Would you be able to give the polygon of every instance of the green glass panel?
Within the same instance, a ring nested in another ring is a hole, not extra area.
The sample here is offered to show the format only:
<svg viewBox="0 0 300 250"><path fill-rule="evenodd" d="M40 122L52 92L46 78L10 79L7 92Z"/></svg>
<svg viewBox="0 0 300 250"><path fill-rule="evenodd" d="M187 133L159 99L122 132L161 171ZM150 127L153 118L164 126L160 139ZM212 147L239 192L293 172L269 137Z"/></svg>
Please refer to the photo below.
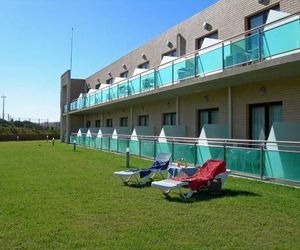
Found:
<svg viewBox="0 0 300 250"><path fill-rule="evenodd" d="M97 137L93 136L91 137L90 138L90 147L92 148L96 148L96 138Z"/></svg>
<svg viewBox="0 0 300 250"><path fill-rule="evenodd" d="M118 151L118 139L110 139L110 150L113 151Z"/></svg>
<svg viewBox="0 0 300 250"><path fill-rule="evenodd" d="M126 152L126 150L128 143L128 139L119 139L119 146L118 151L124 153Z"/></svg>
<svg viewBox="0 0 300 250"><path fill-rule="evenodd" d="M102 102L107 102L109 99L109 88L106 88L102 90Z"/></svg>
<svg viewBox="0 0 300 250"><path fill-rule="evenodd" d="M176 144L178 143L174 144L174 155L173 157L174 161L180 160L183 159L189 163L192 164L196 163L195 162L195 147L194 145L182 144Z"/></svg>
<svg viewBox="0 0 300 250"><path fill-rule="evenodd" d="M300 158L300 153L294 152L275 151L271 150L266 150L264 153L264 160L265 164L264 171L264 176L272 178L278 178L290 180L295 181L300 181L300 164L299 166Z"/></svg>
<svg viewBox="0 0 300 250"><path fill-rule="evenodd" d="M167 66L158 70L157 69L156 76L156 86L159 87L163 86L167 84L169 84L173 82L173 74L172 65L168 66Z"/></svg>
<svg viewBox="0 0 300 250"><path fill-rule="evenodd" d="M108 137L102 137L102 149L109 150L110 148L110 138Z"/></svg>
<svg viewBox="0 0 300 250"><path fill-rule="evenodd" d="M242 39L240 39L224 46L224 59L225 67L232 67L232 66L241 64L257 60L259 59L259 33L256 33L252 35Z"/></svg>
<svg viewBox="0 0 300 250"><path fill-rule="evenodd" d="M197 148L197 165L201 165L200 166L208 160L211 159L223 159L223 155L224 155L223 151L223 147L216 147L210 146L198 145Z"/></svg>
<svg viewBox="0 0 300 250"><path fill-rule="evenodd" d="M128 85L127 87L128 83L126 82L122 83L120 83L119 86L118 90L119 92L119 98L121 98L127 96L127 89Z"/></svg>
<svg viewBox="0 0 300 250"><path fill-rule="evenodd" d="M118 98L118 85L116 85L110 88L110 100L114 100Z"/></svg>
<svg viewBox="0 0 300 250"><path fill-rule="evenodd" d="M137 78L131 79L129 81L129 95L133 95L139 93L140 93L140 79L138 76Z"/></svg>
<svg viewBox="0 0 300 250"><path fill-rule="evenodd" d="M176 60L174 63L174 81L177 81L185 79L191 77L195 76L195 58L193 57L194 58L187 59L183 61L177 62Z"/></svg>
<svg viewBox="0 0 300 250"><path fill-rule="evenodd" d="M94 140L96 140L96 144L95 144L97 149L101 149L101 144L102 138L100 137L98 137Z"/></svg>
<svg viewBox="0 0 300 250"><path fill-rule="evenodd" d="M130 153L135 155L139 155L139 141L136 141L130 140L129 144L130 148Z"/></svg>
<svg viewBox="0 0 300 250"><path fill-rule="evenodd" d="M256 175L260 175L260 149L250 148L240 148L226 147L226 160L227 168L233 170L251 174Z"/></svg>
<svg viewBox="0 0 300 250"><path fill-rule="evenodd" d="M141 140L141 155L145 157L152 158L154 157L154 147L155 145L153 141Z"/></svg>
<svg viewBox="0 0 300 250"><path fill-rule="evenodd" d="M154 76L154 72L151 72L151 73L144 75L141 77L141 91L144 91L149 90L154 88L154 81L155 77Z"/></svg>
<svg viewBox="0 0 300 250"><path fill-rule="evenodd" d="M160 142L156 144L156 156L161 153L172 153L172 143L164 143Z"/></svg>
<svg viewBox="0 0 300 250"><path fill-rule="evenodd" d="M274 28L266 30L262 33L263 46L262 57L264 58L268 57L273 56L287 52L298 49L300 48L300 20L298 19Z"/></svg>
<svg viewBox="0 0 300 250"><path fill-rule="evenodd" d="M197 74L205 74L220 70L223 68L222 57L222 46L221 48L217 48L213 50L200 55L197 55Z"/></svg>
<svg viewBox="0 0 300 250"><path fill-rule="evenodd" d="M95 95L95 104L98 104L102 102L101 97L101 91L98 91Z"/></svg>

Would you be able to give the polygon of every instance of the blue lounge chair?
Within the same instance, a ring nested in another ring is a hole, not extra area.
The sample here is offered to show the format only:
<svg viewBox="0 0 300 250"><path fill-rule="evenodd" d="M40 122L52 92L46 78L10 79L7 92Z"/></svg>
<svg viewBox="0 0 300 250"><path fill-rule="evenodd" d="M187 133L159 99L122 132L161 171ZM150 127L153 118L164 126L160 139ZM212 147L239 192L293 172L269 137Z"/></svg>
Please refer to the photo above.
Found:
<svg viewBox="0 0 300 250"><path fill-rule="evenodd" d="M168 167L171 156L171 154L169 153L160 153L155 159L151 167L142 170L134 169L122 171L114 172L114 175L120 178L124 184L130 184L128 183L144 185L145 184L152 178L157 174L158 174L163 178L164 178L163 173L166 172Z"/></svg>

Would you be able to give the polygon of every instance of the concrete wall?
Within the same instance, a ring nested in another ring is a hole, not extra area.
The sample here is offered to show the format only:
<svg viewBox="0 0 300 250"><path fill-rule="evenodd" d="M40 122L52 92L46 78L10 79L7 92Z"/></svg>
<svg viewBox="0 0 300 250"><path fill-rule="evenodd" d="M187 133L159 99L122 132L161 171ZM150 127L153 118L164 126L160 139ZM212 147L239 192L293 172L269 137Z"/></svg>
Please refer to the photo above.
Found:
<svg viewBox="0 0 300 250"><path fill-rule="evenodd" d="M140 64L149 61L151 67L159 65L163 54L175 48L181 47L181 51L185 51L186 53L190 53L194 51L197 38L204 36L213 31L218 30L220 40L221 39L227 39L244 32L246 28L247 17L277 4L280 3L281 10L286 12L293 13L300 11L300 0L266 0L267 4L259 4L257 0L220 0L215 4L193 16L165 32L149 42L126 55L92 75L85 80L94 88L97 83L97 79L99 79L101 83L104 83L110 78L106 72L111 72L113 77L117 77L124 71L123 64L126 64L130 77L132 74L134 69ZM207 22L212 26L211 30L205 30L203 27L203 22ZM172 48L167 47L167 41L169 41L173 44ZM147 55L147 61L142 58L142 54ZM178 38L179 33L185 42ZM141 32L145 31L137 31Z"/></svg>

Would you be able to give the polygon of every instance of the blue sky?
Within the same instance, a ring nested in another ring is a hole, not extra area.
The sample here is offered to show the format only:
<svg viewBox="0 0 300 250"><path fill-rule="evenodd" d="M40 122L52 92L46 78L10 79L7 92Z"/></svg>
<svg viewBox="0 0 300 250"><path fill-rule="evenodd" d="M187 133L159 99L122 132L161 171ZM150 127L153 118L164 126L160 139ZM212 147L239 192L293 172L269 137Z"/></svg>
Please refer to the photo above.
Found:
<svg viewBox="0 0 300 250"><path fill-rule="evenodd" d="M47 118L53 121L59 120L60 75L70 67L70 46L71 28L74 27L74 40L72 77L79 78L85 78L132 50L140 46L173 26L212 4L218 0L153 0L149 1L131 0L43 0L0 0L0 95L6 95L6 112L15 117ZM2 111L2 101L0 105Z"/></svg>

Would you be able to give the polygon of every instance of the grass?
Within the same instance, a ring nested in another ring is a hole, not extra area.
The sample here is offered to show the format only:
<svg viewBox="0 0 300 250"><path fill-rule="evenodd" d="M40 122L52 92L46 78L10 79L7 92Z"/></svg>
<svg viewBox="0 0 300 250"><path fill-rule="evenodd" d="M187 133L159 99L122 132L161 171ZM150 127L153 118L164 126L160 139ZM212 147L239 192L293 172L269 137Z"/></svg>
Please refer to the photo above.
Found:
<svg viewBox="0 0 300 250"><path fill-rule="evenodd" d="M158 189L148 187L138 188L123 186L118 179L113 176L113 172L124 168L125 160L123 156L80 148L74 153L70 145L58 143L53 147L50 142L2 142L0 148L0 248L7 249L15 248L36 249L80 248L95 249L195 249L203 248L224 249L297 249L300 245L300 189L230 177L226 184L223 195L213 196L204 192L196 196L190 203L182 202L175 194L169 199L164 198ZM132 158L132 167L144 167L149 165L148 161Z"/></svg>

